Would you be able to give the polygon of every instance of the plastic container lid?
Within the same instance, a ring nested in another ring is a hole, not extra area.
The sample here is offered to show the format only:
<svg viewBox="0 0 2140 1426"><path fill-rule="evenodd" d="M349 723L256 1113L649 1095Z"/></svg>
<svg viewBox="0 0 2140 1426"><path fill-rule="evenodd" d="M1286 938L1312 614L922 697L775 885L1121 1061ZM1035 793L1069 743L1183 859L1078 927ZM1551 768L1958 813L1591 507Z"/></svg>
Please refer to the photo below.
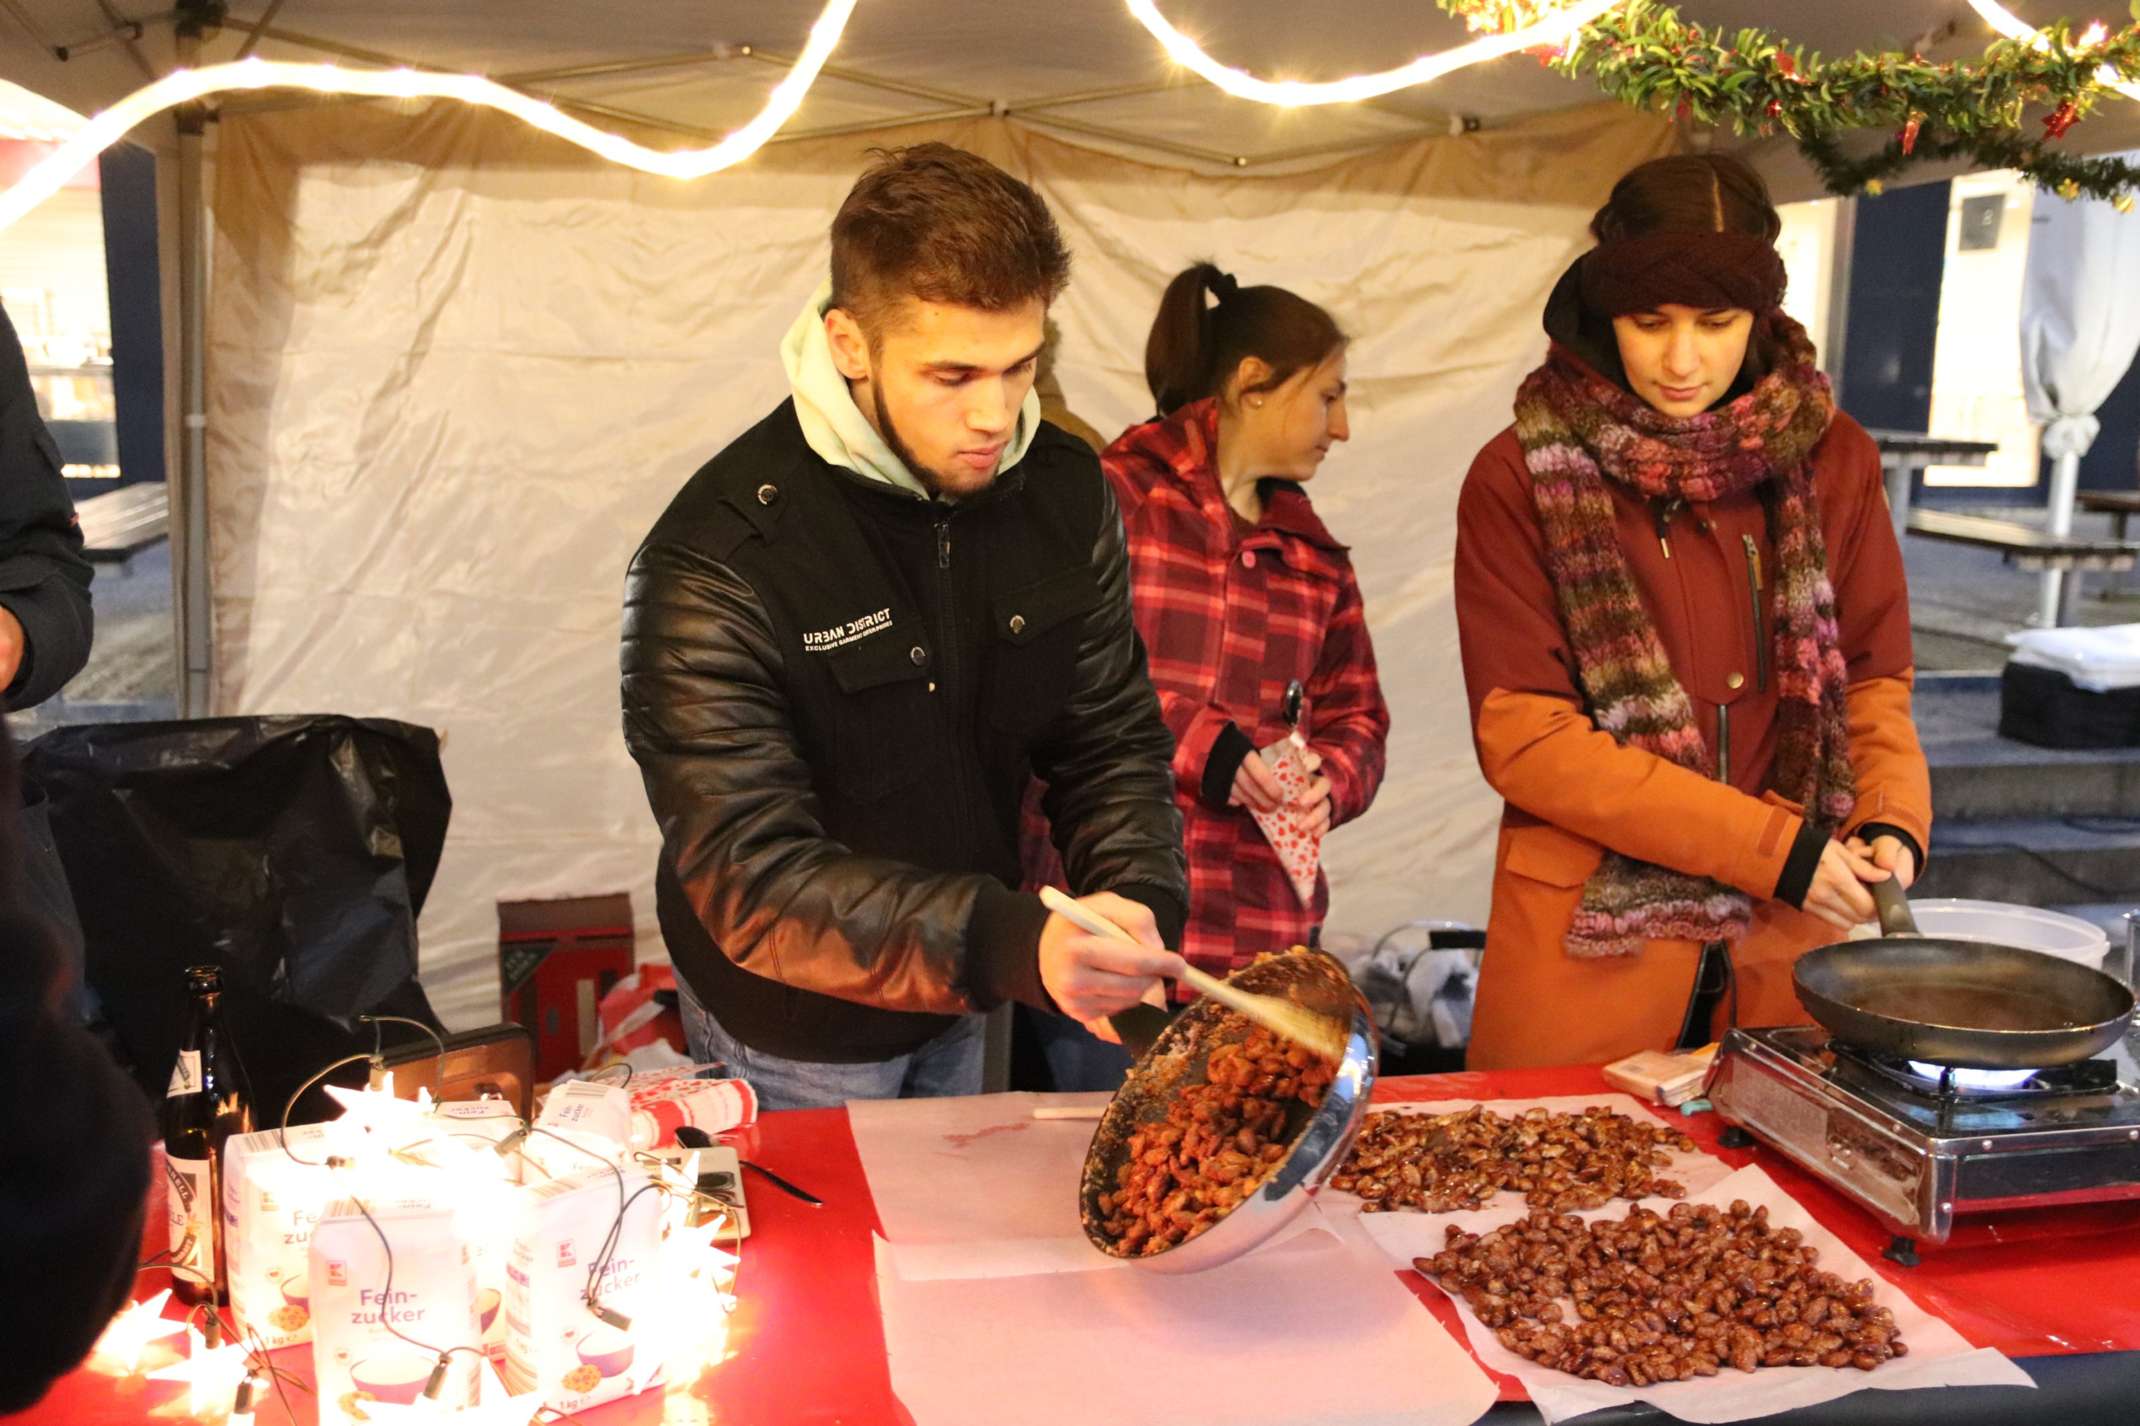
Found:
<svg viewBox="0 0 2140 1426"><path fill-rule="evenodd" d="M1974 900L1929 898L1910 902L1919 929L1925 936L1988 942L2034 950L2073 962L2099 968L2109 951L2109 938L2102 928L2080 918L2023 905Z"/></svg>

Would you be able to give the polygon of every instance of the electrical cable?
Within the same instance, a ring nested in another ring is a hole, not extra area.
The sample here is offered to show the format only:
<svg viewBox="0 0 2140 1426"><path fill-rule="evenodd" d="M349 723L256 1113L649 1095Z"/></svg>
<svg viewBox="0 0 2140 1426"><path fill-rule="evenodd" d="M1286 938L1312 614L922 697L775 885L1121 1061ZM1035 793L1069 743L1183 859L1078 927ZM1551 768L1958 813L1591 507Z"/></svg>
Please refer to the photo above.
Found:
<svg viewBox="0 0 2140 1426"><path fill-rule="evenodd" d="M291 1114L302 1096L336 1070L351 1064L375 1061L376 1056L369 1054L354 1054L335 1061L318 1071L301 1085L287 1100L278 1128L279 1144L283 1152L295 1162L310 1167L321 1167L321 1163L305 1159L290 1151L287 1144L287 1131ZM325 1166L335 1166L331 1157Z"/></svg>
<svg viewBox="0 0 2140 1426"><path fill-rule="evenodd" d="M603 1250L590 1262L589 1275L583 1298L589 1308L597 1317L613 1326L620 1325L612 1319L624 1315L603 1309L600 1305L596 1288L599 1267L610 1250L610 1245L619 1238L630 1202L636 1200L636 1193L627 1198L624 1178L618 1166L606 1156L571 1139L540 1126L526 1125L528 1132L554 1139L599 1162L611 1172L616 1181L619 1204L618 1213L612 1224ZM628 1326L628 1318L621 1326Z"/></svg>
<svg viewBox="0 0 2140 1426"><path fill-rule="evenodd" d="M369 1209L353 1191L347 1200L356 1207L377 1236L385 1256L386 1272L380 1299L379 1323L393 1336L404 1343L438 1357L423 1392L424 1398L436 1400L453 1355L462 1351L481 1358L485 1355L480 1346L459 1345L441 1349L410 1336L395 1326L391 1318L392 1290L395 1262L391 1241Z"/></svg>
<svg viewBox="0 0 2140 1426"><path fill-rule="evenodd" d="M445 1041L432 1026L412 1018L395 1015L361 1014L356 1017L359 1022L373 1025L375 1033L373 1057L383 1061L382 1034L377 1027L384 1023L398 1023L420 1029L432 1039L437 1048L434 1071L434 1078L442 1092L444 1085L444 1067L447 1051Z"/></svg>

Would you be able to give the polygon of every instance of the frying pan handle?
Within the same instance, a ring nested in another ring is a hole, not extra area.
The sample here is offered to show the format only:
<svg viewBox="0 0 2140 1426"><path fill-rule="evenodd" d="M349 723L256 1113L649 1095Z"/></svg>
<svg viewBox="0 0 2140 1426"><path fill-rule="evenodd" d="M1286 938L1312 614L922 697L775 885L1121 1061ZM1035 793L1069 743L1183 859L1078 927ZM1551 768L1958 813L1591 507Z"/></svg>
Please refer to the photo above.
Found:
<svg viewBox="0 0 2140 1426"><path fill-rule="evenodd" d="M1916 936L1921 934L1910 909L1906 892L1892 875L1883 881L1869 883L1876 906L1882 936Z"/></svg>

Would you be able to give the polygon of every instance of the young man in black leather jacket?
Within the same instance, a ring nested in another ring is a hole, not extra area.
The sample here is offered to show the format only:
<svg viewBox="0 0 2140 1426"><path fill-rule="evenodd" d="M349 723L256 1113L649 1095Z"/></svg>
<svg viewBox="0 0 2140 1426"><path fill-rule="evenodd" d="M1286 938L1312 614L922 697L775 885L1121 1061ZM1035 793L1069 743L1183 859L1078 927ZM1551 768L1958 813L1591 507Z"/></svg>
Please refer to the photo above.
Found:
<svg viewBox="0 0 2140 1426"><path fill-rule="evenodd" d="M1016 1000L1100 1025L1175 973L1187 882L1169 770L1172 747L1131 621L1122 521L1090 448L1041 421L1032 388L1048 307L1068 278L1068 256L1046 207L1027 185L963 151L932 143L886 154L859 179L833 223L831 275L782 344L793 396L692 477L630 564L621 658L625 732L663 834L656 899L696 1056L728 1060L774 1109L898 1095L977 1093L981 1074L980 1010ZM1017 887L1020 797L1037 772L1073 892L1137 938L1136 948L1085 934Z"/></svg>

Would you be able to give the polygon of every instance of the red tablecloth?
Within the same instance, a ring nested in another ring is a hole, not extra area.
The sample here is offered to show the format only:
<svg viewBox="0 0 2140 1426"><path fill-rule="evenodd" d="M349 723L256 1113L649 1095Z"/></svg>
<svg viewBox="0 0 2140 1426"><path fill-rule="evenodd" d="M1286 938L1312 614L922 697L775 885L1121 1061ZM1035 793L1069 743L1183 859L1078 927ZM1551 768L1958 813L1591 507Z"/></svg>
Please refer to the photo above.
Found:
<svg viewBox="0 0 2140 1426"><path fill-rule="evenodd" d="M877 1220L843 1110L767 1114L738 1144L744 1154L824 1197L824 1208L811 1209L748 1176L754 1231L744 1248L727 1359L674 1398L655 1393L579 1414L586 1426L650 1426L733 1422L761 1426L808 1426L905 1421L891 1391L874 1295L871 1239ZM1737 1167L1755 1161L1880 1272L1975 1343L2019 1357L2140 1348L2140 1205L2102 1205L1962 1221L1949 1246L1927 1250L1920 1267L1905 1270L1879 1257L1888 1236L1871 1217L1765 1149L1737 1151L1716 1147L1717 1118L1675 1116L1702 1147ZM77 1371L19 1421L47 1426L115 1426L153 1418L183 1426L182 1386ZM1595 1068L1566 1068L1384 1080L1375 1091L1378 1100L1493 1099L1610 1092ZM1423 1278L1403 1275L1425 1305L1462 1341L1454 1310ZM274 1354L277 1366L310 1381L310 1348L297 1346ZM309 1392L290 1390L297 1426L314 1426ZM259 1426L286 1426L283 1408L272 1400L258 1413ZM1503 1378L1503 1397L1520 1400L1520 1390ZM144 1295L167 1284L145 1274Z"/></svg>

